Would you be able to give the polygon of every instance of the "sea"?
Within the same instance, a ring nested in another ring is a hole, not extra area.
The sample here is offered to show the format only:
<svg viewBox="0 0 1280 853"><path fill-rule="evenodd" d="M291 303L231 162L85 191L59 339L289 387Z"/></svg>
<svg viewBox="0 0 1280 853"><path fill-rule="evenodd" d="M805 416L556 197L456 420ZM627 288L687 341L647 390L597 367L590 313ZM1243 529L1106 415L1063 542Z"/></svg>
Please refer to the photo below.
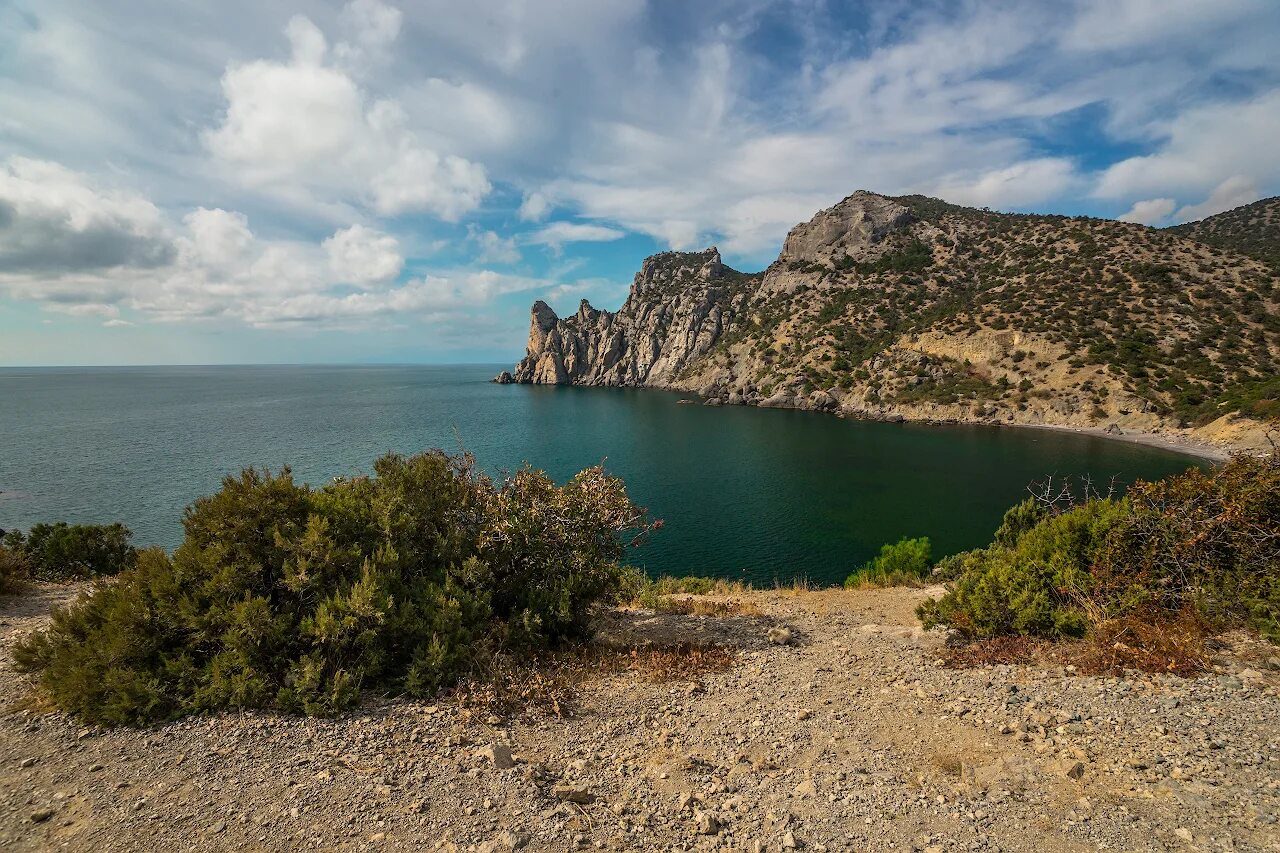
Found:
<svg viewBox="0 0 1280 853"><path fill-rule="evenodd" d="M1075 433L1008 427L865 422L811 412L702 405L679 393L649 390L500 385L488 381L507 364L431 366L196 366L80 368L0 368L0 529L25 528L36 522L125 523L138 544L174 548L181 542L183 507L218 488L222 477L246 467L291 467L296 477L314 484L370 471L373 460L386 452L410 454L434 448L474 454L480 467L497 477L528 464L561 481L596 463L624 479L632 499L665 524L627 559L651 574L710 575L767 585L805 579L814 584L838 583L886 544L907 536L929 536L936 557L987 544L1006 509L1048 478L1088 478L1103 490L1208 464L1170 451Z"/></svg>

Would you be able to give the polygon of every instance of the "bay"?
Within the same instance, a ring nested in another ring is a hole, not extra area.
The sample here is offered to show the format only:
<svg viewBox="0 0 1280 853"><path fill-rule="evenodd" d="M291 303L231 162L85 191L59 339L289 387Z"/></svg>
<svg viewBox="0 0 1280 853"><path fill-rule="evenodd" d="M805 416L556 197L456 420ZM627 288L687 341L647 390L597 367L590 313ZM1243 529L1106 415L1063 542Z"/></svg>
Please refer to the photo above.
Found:
<svg viewBox="0 0 1280 853"><path fill-rule="evenodd" d="M598 462L625 479L632 497L666 524L629 559L652 573L715 575L766 584L803 577L820 584L838 582L885 544L905 536L929 535L938 556L987 543L1005 508L1026 496L1028 485L1050 476L1091 476L1096 483L1161 477L1204 462L1164 450L1064 432L990 427L859 422L820 413L690 405L681 394L645 390L493 385L487 381L505 365L457 366L271 366L0 369L0 528L25 528L38 521L123 522L133 529L136 542L173 548L180 542L182 509L196 497L216 491L222 476L250 465L275 469L287 463L299 478L314 484L369 471L373 459L387 451L469 450L490 474L513 470L527 462L561 481Z"/></svg>

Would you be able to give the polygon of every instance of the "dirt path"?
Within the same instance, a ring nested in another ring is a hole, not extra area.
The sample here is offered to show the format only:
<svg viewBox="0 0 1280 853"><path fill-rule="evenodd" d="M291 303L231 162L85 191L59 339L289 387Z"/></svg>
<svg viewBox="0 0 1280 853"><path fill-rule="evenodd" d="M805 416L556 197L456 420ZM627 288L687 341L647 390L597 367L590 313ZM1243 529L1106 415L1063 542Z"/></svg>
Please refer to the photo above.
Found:
<svg viewBox="0 0 1280 853"><path fill-rule="evenodd" d="M1075 678L1061 672L1016 668L952 671L935 664L940 637L920 632L912 612L922 590L751 592L750 600L767 618L678 616L626 611L607 618L602 638L619 644L712 641L737 649L736 665L693 681L652 683L628 672L590 682L577 715L504 721L448 704L374 701L357 714L334 721L251 714L187 720L146 731L87 731L64 717L32 708L26 680L12 671L8 648L73 591L47 588L0 602L0 848L26 850L551 850L1004 850L1280 850L1280 660L1272 649L1246 642L1222 652L1221 672L1199 678ZM790 644L769 642L770 626L790 628Z"/></svg>

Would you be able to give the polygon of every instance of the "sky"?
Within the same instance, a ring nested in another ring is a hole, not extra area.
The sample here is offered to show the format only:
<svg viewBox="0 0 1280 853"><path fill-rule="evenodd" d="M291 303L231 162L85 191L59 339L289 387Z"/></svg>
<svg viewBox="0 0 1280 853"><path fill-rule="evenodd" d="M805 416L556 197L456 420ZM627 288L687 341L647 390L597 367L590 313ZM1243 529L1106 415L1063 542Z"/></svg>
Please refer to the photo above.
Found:
<svg viewBox="0 0 1280 853"><path fill-rule="evenodd" d="M523 353L532 301L541 298L565 315L583 299L616 310L645 255L717 245L729 265L755 271L773 260L788 229L857 189L924 194L991 209L1089 214L1160 226L1189 221L1280 192L1280 3L1275 0L1056 0L1052 2L722 0L207 0L0 0L0 365L512 362Z"/></svg>

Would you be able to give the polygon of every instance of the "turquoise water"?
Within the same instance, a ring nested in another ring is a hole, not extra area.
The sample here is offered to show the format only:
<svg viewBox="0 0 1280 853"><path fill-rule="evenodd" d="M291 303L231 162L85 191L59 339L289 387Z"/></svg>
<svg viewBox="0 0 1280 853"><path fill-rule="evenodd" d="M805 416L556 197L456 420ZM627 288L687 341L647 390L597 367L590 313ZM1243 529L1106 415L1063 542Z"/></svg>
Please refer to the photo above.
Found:
<svg viewBox="0 0 1280 853"><path fill-rule="evenodd" d="M625 478L632 496L666 524L632 559L652 572L712 574L767 583L803 575L820 582L838 582L888 541L907 535L929 535L940 554L987 543L1005 508L1025 496L1028 484L1049 474L1091 474L1096 481L1160 477L1198 463L1173 453L1086 436L1035 430L855 422L817 413L679 404L680 395L653 391L492 385L488 381L503 365L478 366L55 368L0 370L0 528L24 528L37 521L125 522L140 543L174 547L180 540L182 507L217 488L222 475L248 465L278 467L288 462L299 477L313 483L369 470L372 459L386 451L470 450L491 473L531 463L561 480L596 462Z"/></svg>

